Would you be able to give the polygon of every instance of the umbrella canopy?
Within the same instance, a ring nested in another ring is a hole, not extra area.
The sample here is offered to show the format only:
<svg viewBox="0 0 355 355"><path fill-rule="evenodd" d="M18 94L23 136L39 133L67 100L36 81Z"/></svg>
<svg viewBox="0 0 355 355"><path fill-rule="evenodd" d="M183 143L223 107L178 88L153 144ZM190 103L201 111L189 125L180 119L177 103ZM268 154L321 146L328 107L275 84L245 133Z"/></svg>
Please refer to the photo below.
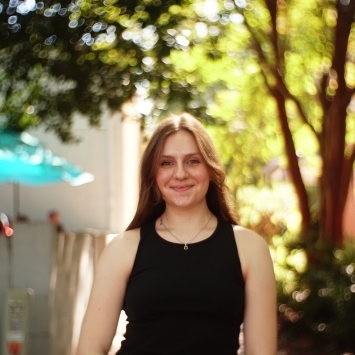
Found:
<svg viewBox="0 0 355 355"><path fill-rule="evenodd" d="M37 138L25 132L19 133L16 132L0 131L0 184L7 183L12 183L26 185L45 185L65 181L71 185L76 186L90 182L94 180L94 176L88 172L83 172L81 168L68 162L65 158L57 156L43 146Z"/></svg>

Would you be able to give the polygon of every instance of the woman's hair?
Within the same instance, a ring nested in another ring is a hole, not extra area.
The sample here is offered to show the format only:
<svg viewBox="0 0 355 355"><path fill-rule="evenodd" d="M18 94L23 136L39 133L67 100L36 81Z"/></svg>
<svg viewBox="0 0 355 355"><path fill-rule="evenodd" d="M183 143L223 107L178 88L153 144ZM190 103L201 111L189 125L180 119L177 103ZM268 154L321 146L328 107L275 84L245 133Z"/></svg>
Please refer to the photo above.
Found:
<svg viewBox="0 0 355 355"><path fill-rule="evenodd" d="M206 199L208 207L213 214L222 219L237 225L237 220L234 209L230 201L228 189L225 183L225 174L219 156L211 139L204 127L198 120L189 114L183 113L184 114L171 116L163 120L156 129L151 137L145 150L142 158L140 170L140 189L137 209L133 219L127 228L128 230L140 227L144 224L157 219L165 211L165 202L162 198L161 194L156 182L156 173L158 169L161 156L166 138L171 134L181 130L185 130L191 133L195 139L209 171L211 181L206 195Z"/></svg>

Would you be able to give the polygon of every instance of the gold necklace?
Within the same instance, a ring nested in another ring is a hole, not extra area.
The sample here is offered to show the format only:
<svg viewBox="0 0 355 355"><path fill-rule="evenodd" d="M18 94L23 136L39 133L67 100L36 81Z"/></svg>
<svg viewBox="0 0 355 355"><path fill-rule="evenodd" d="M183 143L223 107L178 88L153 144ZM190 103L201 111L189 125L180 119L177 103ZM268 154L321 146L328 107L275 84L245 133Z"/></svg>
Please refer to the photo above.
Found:
<svg viewBox="0 0 355 355"><path fill-rule="evenodd" d="M212 212L207 222L199 231L189 242L185 243L183 242L178 238L167 228L163 222L162 218L160 218L160 225L162 225L166 230L167 231L177 240L182 244L184 244L183 250L188 250L188 245L186 244L189 244L206 228L208 224L211 219L212 215Z"/></svg>

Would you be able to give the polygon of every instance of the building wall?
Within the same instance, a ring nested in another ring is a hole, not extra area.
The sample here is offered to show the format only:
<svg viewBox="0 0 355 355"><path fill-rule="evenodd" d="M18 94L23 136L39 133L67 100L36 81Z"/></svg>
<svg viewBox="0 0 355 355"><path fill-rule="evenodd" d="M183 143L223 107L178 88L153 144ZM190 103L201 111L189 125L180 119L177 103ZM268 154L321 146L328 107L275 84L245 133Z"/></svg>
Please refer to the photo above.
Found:
<svg viewBox="0 0 355 355"><path fill-rule="evenodd" d="M54 154L65 157L69 162L78 165L95 176L95 181L79 186L71 186L65 182L44 186L19 186L19 213L25 215L32 221L46 221L49 209L55 209L59 211L65 224L71 229L76 231L91 228L102 231L107 230L116 233L122 231L128 223L133 214L136 204L138 193L138 170L141 151L140 122L135 119L126 118L122 123L121 114L110 115L108 111L102 115L102 124L100 128L88 128L86 120L80 116L76 117L73 132L81 140L79 144L63 145L53 134L39 130L29 132L40 140L46 148L50 149ZM10 217L14 217L15 201L15 196L12 184L0 185L0 212L4 212Z"/></svg>
<svg viewBox="0 0 355 355"><path fill-rule="evenodd" d="M66 270L67 258L57 265L63 266L58 272L57 282L64 282L61 292L56 292L56 297L52 300L50 287L53 283L53 272L50 279L54 252L62 250L52 241L53 229L47 220L48 210L55 209L59 211L65 224L76 233L75 243L66 243L68 249L63 248L63 255L72 255L76 245L81 251L80 236L91 235L105 235L109 233L120 233L127 225L133 216L138 198L138 174L141 152L141 141L140 124L135 115L125 115L124 121L120 114L111 115L106 111L102 117L102 124L100 128L89 128L84 118L76 117L73 133L81 139L80 143L75 145L64 145L52 134L39 130L28 132L37 138L56 155L65 157L70 163L81 166L83 170L96 176L93 182L74 187L64 182L46 186L19 186L19 213L28 217L30 222L26 223L13 222L14 231L13 244L14 258L13 262L14 282L11 287L22 288L32 288L34 292L34 301L31 319L31 346L29 355L67 354L54 352L53 346L58 347L55 339L67 341L66 346L71 349L75 347L92 279L92 272L83 267L85 259L88 263L96 261L94 256L87 257L87 252L79 252L71 259L73 263L88 272L82 277L71 269ZM6 289L10 287L8 273L8 255L5 236L0 235L0 347L4 335L3 312ZM15 197L12 184L0 185L0 212L4 212L14 222ZM58 324L69 324L70 328L65 334ZM81 288L74 292L72 288L66 289L65 284ZM99 250L104 246L92 250L94 254ZM66 303L72 308L67 310ZM49 309L52 302L53 310Z"/></svg>
<svg viewBox="0 0 355 355"><path fill-rule="evenodd" d="M30 319L30 343L28 355L42 355L49 354L50 341L49 336L49 302L50 276L51 272L53 243L54 232L52 226L48 223L15 223L13 224L14 234L11 240L12 246L12 258L9 259L8 241L4 236L0 235L0 343L1 355L8 355L4 353L5 339L5 326L4 322L5 294L7 288L20 288L25 289L29 288L33 290L34 294Z"/></svg>
<svg viewBox="0 0 355 355"><path fill-rule="evenodd" d="M96 255L105 245L106 235L83 233L57 234L49 222L38 223L34 222L15 222L13 226L14 234L11 239L1 236L0 243L0 355L9 355L7 348L7 337L14 331L22 331L28 327L25 338L27 346L21 354L26 355L74 355L91 288ZM26 313L24 308L16 317L21 322L14 324L6 317L5 309L10 307L10 303L6 298L6 292L20 289L23 290L30 289L33 294L28 319L22 315ZM9 241L12 245L11 252L8 247Z"/></svg>

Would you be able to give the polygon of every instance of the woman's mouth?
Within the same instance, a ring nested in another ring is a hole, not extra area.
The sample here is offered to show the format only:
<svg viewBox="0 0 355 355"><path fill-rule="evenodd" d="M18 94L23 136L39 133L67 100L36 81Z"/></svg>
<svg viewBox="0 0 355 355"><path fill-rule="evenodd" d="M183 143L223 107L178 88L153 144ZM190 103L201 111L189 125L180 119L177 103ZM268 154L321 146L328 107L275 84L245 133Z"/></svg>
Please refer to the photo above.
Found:
<svg viewBox="0 0 355 355"><path fill-rule="evenodd" d="M182 192L187 190L191 188L193 186L191 185L183 185L179 186L174 186L170 187L175 191L178 192Z"/></svg>

